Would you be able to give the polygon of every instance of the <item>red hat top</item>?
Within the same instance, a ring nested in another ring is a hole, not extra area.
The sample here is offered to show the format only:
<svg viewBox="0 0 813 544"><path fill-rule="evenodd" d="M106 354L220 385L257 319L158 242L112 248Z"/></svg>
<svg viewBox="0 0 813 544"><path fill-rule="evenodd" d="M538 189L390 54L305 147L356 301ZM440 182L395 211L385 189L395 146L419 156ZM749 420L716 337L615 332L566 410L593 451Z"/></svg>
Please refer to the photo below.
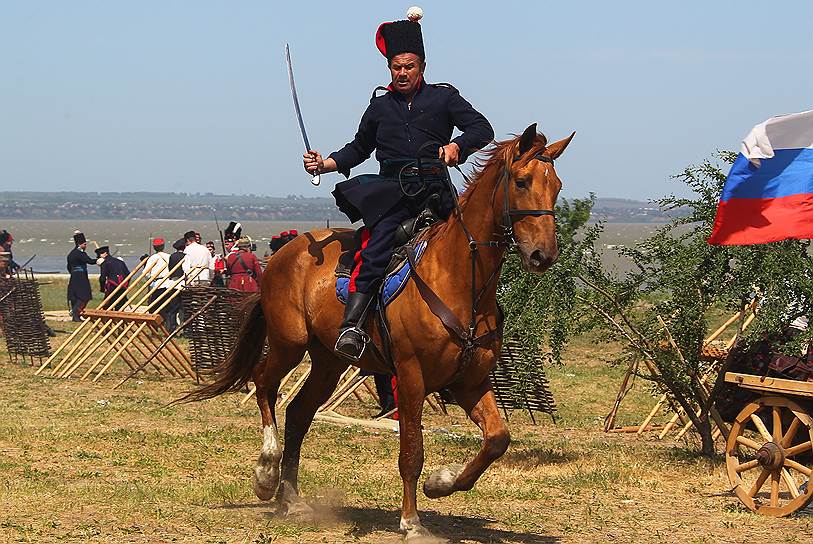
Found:
<svg viewBox="0 0 813 544"><path fill-rule="evenodd" d="M416 6L412 6L407 12L408 20L403 20L382 23L378 28L375 35L375 42L379 51L389 60L402 53L413 53L424 59L426 58L422 35L421 26L418 22L422 17L423 11Z"/></svg>
<svg viewBox="0 0 813 544"><path fill-rule="evenodd" d="M163 245L165 244L165 240L163 238L157 237L159 238L154 238L152 243L154 247L155 246Z"/></svg>
<svg viewBox="0 0 813 544"><path fill-rule="evenodd" d="M298 230L296 229L291 229L289 232L290 235L293 236L298 236Z"/></svg>

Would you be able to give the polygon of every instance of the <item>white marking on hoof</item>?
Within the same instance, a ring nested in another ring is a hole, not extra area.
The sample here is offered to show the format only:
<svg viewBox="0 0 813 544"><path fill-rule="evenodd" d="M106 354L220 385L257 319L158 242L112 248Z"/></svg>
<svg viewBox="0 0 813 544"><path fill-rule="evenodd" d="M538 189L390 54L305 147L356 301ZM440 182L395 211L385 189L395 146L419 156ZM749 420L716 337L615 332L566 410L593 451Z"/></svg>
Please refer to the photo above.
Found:
<svg viewBox="0 0 813 544"><path fill-rule="evenodd" d="M279 465L281 457L281 449L279 445L278 433L275 425L270 425L263 428L263 443L254 472L253 483L254 493L262 500L271 500L275 495L279 481Z"/></svg>
<svg viewBox="0 0 813 544"><path fill-rule="evenodd" d="M434 472L424 481L423 490L425 495L429 498L437 498L450 495L456 491L454 487L457 478L464 469L464 465L458 464L440 468Z"/></svg>
<svg viewBox="0 0 813 544"><path fill-rule="evenodd" d="M405 532L404 540L413 544L439 544L447 542L445 539L441 539L433 536L430 531L423 526L422 525L417 515L413 518L406 519L401 517L400 524L400 529Z"/></svg>

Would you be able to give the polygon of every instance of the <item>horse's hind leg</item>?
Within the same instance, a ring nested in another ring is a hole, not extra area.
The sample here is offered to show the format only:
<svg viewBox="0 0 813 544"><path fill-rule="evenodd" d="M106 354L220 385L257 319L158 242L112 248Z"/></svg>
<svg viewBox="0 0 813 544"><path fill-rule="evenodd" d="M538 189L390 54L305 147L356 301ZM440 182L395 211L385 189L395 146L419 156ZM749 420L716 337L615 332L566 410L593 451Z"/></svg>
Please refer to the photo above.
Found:
<svg viewBox="0 0 813 544"><path fill-rule="evenodd" d="M254 381L256 388L256 397L261 416L263 431L263 444L255 468L253 480L253 486L256 496L262 500L269 500L273 498L278 486L280 474L279 467L282 454L282 449L280 445L276 419L275 406L280 382L285 375L298 365L304 354L304 349L282 348L273 345L272 339L269 343L269 351L265 361L258 363L254 369Z"/></svg>
<svg viewBox="0 0 813 544"><path fill-rule="evenodd" d="M306 516L312 513L311 508L299 497L298 486L298 473L302 443L307 432L319 407L328 400L335 389L341 375L348 365L337 358L333 352L315 342L308 349L312 363L310 373L302 388L287 408L285 424L285 443L282 461L282 477L277 498L281 508L287 515L298 516Z"/></svg>
<svg viewBox="0 0 813 544"><path fill-rule="evenodd" d="M466 390L454 388L452 391L457 401L483 433L483 440L480 452L466 465L453 465L437 470L426 479L423 486L425 495L431 499L450 495L456 491L470 490L478 479L493 462L504 454L510 442L510 434L500 414L490 382L487 378L484 383L473 389Z"/></svg>

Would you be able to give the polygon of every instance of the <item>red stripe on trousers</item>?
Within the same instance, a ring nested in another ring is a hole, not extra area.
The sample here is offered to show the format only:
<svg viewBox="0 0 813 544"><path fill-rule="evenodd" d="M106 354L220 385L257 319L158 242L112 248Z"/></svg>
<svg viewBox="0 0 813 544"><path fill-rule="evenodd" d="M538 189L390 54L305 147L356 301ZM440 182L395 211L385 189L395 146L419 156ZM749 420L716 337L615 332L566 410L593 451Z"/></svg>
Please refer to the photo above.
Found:
<svg viewBox="0 0 813 544"><path fill-rule="evenodd" d="M355 282L363 263L361 255L362 251L367 247L370 237L370 232L368 228L364 227L361 233L361 246L354 256L354 267L349 280L348 291L350 293L356 292L356 286Z"/></svg>

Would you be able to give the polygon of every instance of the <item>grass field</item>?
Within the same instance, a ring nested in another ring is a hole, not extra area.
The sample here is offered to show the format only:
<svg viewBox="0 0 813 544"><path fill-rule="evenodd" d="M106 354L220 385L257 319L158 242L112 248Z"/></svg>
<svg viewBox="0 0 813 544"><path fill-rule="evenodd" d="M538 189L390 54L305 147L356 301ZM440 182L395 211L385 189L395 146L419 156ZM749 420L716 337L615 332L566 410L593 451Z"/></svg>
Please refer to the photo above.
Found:
<svg viewBox="0 0 813 544"><path fill-rule="evenodd" d="M33 368L15 365L0 351L0 542L196 543L345 542L384 543L400 541L398 527L401 487L397 470L398 436L390 433L315 423L304 444L300 474L302 491L319 513L316 522L296 523L276 515L273 503L262 503L252 494L250 476L262 441L257 410L252 403L238 408L236 394L199 404L165 407L193 385L187 381L159 380L147 374L116 391L110 389L124 370L109 373L99 385L34 376ZM509 452L488 471L473 490L435 501L418 495L424 523L434 533L456 543L709 542L811 542L813 519L806 515L774 520L749 513L729 491L722 458L698 458L693 436L688 442L658 441L653 437L601 433L601 423L613 401L621 372L605 363L613 348L582 337L567 351L565 366L546 369L559 407L557 424L544 416L536 427L521 412L510 415L513 442ZM480 445L479 433L458 409L446 416L426 410L426 475L439 465L470 460ZM653 401L641 382L623 404L619 424L639 422ZM371 415L376 407L355 402L348 405L348 415ZM44 299L58 301L58 283L44 287ZM54 328L68 329L71 324L53 323Z"/></svg>

